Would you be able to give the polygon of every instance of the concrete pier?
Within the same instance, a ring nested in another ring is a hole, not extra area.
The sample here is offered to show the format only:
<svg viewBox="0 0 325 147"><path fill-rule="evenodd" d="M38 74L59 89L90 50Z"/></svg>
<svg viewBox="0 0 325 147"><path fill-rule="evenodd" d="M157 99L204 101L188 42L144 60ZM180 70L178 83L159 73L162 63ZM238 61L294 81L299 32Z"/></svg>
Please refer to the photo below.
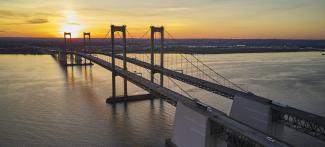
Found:
<svg viewBox="0 0 325 147"><path fill-rule="evenodd" d="M246 124L279 138L283 138L283 133L284 125L278 122L274 121L272 121L273 112L271 108L271 100L260 100L258 101L248 96L235 96L232 106L230 114L231 117Z"/></svg>
<svg viewBox="0 0 325 147"><path fill-rule="evenodd" d="M82 62L82 60L80 56L75 56L75 63L79 65L83 65Z"/></svg>
<svg viewBox="0 0 325 147"><path fill-rule="evenodd" d="M175 125L172 137L172 139L167 141L166 143L172 146L185 147L206 147L207 142L207 138L209 130L209 127L207 127L208 123L208 117L205 115L203 115L197 111L186 106L180 102L177 105L175 119Z"/></svg>
<svg viewBox="0 0 325 147"><path fill-rule="evenodd" d="M277 147L281 146L286 147L291 145L287 144L277 137L267 133L262 129L267 129L275 132L281 134L281 127L280 127L269 122L264 123L270 119L264 120L264 118L269 118L269 116L264 114L264 112L268 112L267 107L251 105L249 100L249 108L254 107L263 111L256 117L261 117L254 120L256 121L249 124L244 123L240 120L229 117L228 115L205 104L196 99L192 101L185 102L179 101L177 104L173 133L172 138L166 140L166 145L172 147L212 147L247 146L260 146ZM243 118L255 118L253 114L245 114L245 112L240 116ZM236 116L237 110L243 110L236 106L233 111L233 116L239 118L239 116ZM245 104L246 98L243 98L241 102ZM258 128L251 126L256 124ZM212 116L211 113L215 113Z"/></svg>

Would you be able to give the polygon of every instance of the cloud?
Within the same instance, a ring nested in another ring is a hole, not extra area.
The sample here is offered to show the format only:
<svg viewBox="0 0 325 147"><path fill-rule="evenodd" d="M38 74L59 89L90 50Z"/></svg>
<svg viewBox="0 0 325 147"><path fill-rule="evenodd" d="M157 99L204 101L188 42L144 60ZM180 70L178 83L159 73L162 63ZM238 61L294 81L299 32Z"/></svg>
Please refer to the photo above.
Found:
<svg viewBox="0 0 325 147"><path fill-rule="evenodd" d="M32 24L42 24L50 22L47 20L49 19L37 18L36 19L32 19L26 20L22 22L21 21L17 22L5 23L1 25L17 25Z"/></svg>
<svg viewBox="0 0 325 147"><path fill-rule="evenodd" d="M38 18L57 17L63 17L62 15L53 13L43 12L22 12L7 10L0 10L0 19L21 19L26 20L26 19L35 17ZM40 19L38 20L35 19L36 22L41 21ZM33 22L33 20L29 20L31 21L32 24ZM44 18L43 22L45 20ZM26 22L28 22L27 20Z"/></svg>
<svg viewBox="0 0 325 147"><path fill-rule="evenodd" d="M30 16L24 13L21 13L12 11L4 10L0 10L0 17L26 17Z"/></svg>
<svg viewBox="0 0 325 147"><path fill-rule="evenodd" d="M188 16L189 12L190 14L192 10L192 8L188 7L172 7L152 8L134 8L130 9L116 8L112 8L108 10L106 9L100 9L88 7L81 7L83 8L79 8L78 10L85 15L93 14L100 15L112 15L122 17L148 17L167 16L178 16L183 17Z"/></svg>
<svg viewBox="0 0 325 147"><path fill-rule="evenodd" d="M49 21L47 19L37 18L35 19L27 20L26 23L31 24L41 24L46 23Z"/></svg>
<svg viewBox="0 0 325 147"><path fill-rule="evenodd" d="M36 12L38 13L34 13L33 15L38 16L51 17L65 17L63 15L59 14L52 13L42 12Z"/></svg>

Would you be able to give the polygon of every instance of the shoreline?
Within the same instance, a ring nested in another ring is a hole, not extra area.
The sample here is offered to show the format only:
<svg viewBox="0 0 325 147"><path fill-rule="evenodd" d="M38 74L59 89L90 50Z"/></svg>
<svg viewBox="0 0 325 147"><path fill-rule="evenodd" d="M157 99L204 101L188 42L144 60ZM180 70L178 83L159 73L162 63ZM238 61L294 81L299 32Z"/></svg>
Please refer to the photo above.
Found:
<svg viewBox="0 0 325 147"><path fill-rule="evenodd" d="M165 49L165 54L183 53L184 54L226 54L247 53L272 53L293 52L324 52L324 50L322 49L271 49L251 48L250 49L244 48L230 48L224 49L226 48L216 49L203 49L205 50L199 49L191 49L187 50L183 48L178 50L172 49ZM42 55L48 55L51 53L45 49L35 48L4 48L0 49L0 54L21 54ZM150 53L150 50L138 50L136 51L129 51L126 53L135 54L139 54ZM101 49L94 50L94 53L99 52L108 52L111 50L107 50L105 51L102 49ZM116 53L120 53L122 51L119 49L117 49ZM155 53L160 53L160 51L156 49Z"/></svg>

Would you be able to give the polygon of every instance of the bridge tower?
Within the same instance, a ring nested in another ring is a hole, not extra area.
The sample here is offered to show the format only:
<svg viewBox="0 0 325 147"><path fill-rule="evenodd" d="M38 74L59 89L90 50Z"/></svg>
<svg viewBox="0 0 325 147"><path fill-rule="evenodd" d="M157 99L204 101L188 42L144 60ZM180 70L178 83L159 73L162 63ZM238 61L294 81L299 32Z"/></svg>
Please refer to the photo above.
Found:
<svg viewBox="0 0 325 147"><path fill-rule="evenodd" d="M83 52L88 53L90 53L90 51L88 50L91 46L91 39L90 32L84 32L83 35L84 47ZM84 60L84 64L87 64L87 60L85 58ZM91 60L89 60L89 64L92 64Z"/></svg>
<svg viewBox="0 0 325 147"><path fill-rule="evenodd" d="M72 52L74 51L72 47L72 43L71 34L70 32L65 32L64 35L65 45L65 49L66 53L68 51L70 51L70 65L73 65L74 63L74 54ZM69 38L65 37L68 36L69 36ZM67 63L66 65L68 65Z"/></svg>
<svg viewBox="0 0 325 147"><path fill-rule="evenodd" d="M127 58L126 54L127 50L126 41L126 27L125 25L121 26L117 26L111 25L111 39L112 49L111 56L112 62L111 60L112 66L112 97L108 98L105 103L115 104L113 103L132 101L142 100L158 98L151 94L144 94L128 96L127 89L127 79L125 78L123 79L124 89L124 95L122 96L117 97L116 94L116 77L117 75L115 61L115 48L115 32L122 32L123 38L122 36L123 46L123 69L127 71L127 64L126 60ZM162 39L163 37L163 27L158 28L154 27L152 27L152 32L154 37L154 32L160 32L162 35ZM153 36L152 38L152 50L154 46L154 38ZM161 60L161 65L163 65L163 60ZM152 82L154 78L152 75ZM161 86L163 82L161 79ZM154 58L152 58L152 61L154 61ZM162 45L163 43L163 38L162 40ZM152 66L153 64L155 62L152 62ZM153 53L152 51L152 55L154 55ZM163 58L163 56L160 57Z"/></svg>
<svg viewBox="0 0 325 147"><path fill-rule="evenodd" d="M70 50L71 46L71 33L69 32L64 32L64 48L59 54L59 60L61 63L62 64L66 65L67 63L67 50Z"/></svg>
<svg viewBox="0 0 325 147"><path fill-rule="evenodd" d="M90 33L84 33L84 50L77 50L73 49L72 45L72 41L71 34L70 32L64 32L64 46L58 53L58 59L61 64L61 65L66 66L90 66L94 65L90 62L91 63L86 63L86 58L85 60L84 58L85 62L83 64L82 62L82 57L76 54L78 52L82 52L86 50L87 45L91 46L90 45ZM70 63L68 64L67 54L69 54L70 58ZM86 36L88 36L88 41L86 40ZM87 42L89 43L86 43Z"/></svg>
<svg viewBox="0 0 325 147"><path fill-rule="evenodd" d="M163 26L159 27L151 26L151 52L150 50L151 56L151 82L154 82L154 74L157 72L153 70L155 65L154 64L154 57L155 41L155 33L160 33L160 42L161 40L160 47L160 65L163 69L164 65L164 49L163 51L164 45L164 28ZM160 73L160 85L163 86L163 73Z"/></svg>
<svg viewBox="0 0 325 147"><path fill-rule="evenodd" d="M82 57L78 55L75 55L75 59L74 57L75 61L75 64L78 65L82 65ZM79 51L82 51L82 49L79 49ZM78 50L74 50L72 51L76 51Z"/></svg>
<svg viewBox="0 0 325 147"><path fill-rule="evenodd" d="M111 25L111 34L112 54L112 89L112 98L116 98L116 77L117 75L115 69L115 36L115 32L122 32L123 38L122 36L123 42L123 69L126 70L127 70L126 55L126 25L120 26ZM124 97L127 97L127 79L124 78L123 80L124 86Z"/></svg>

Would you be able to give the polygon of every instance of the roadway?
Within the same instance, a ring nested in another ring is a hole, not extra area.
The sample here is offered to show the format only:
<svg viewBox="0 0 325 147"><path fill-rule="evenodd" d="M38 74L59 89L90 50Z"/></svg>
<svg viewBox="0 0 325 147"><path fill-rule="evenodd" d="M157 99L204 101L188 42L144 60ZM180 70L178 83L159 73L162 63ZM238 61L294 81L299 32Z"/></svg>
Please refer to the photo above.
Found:
<svg viewBox="0 0 325 147"><path fill-rule="evenodd" d="M155 65L153 70L175 79L197 87L216 94L232 99L237 95L257 101L266 104L271 105L271 107L274 112L274 114L278 114L278 117L274 117L274 121L283 121L287 126L303 133L308 134L322 140L325 140L325 118L311 113L307 112L291 107L284 105L278 104L269 99L258 96L253 94L254 93L249 93L230 88L222 85L207 81L188 75ZM131 63L144 68L151 70L151 64L139 60L134 58L126 57L127 62ZM108 56L111 56L111 53L98 52L95 54L100 54ZM123 60L123 56L119 55L114 55L118 59Z"/></svg>
<svg viewBox="0 0 325 147"><path fill-rule="evenodd" d="M162 98L168 99L173 101L174 103L181 102L191 108L207 116L217 123L222 125L227 128L235 132L247 137L251 140L259 144L266 146L284 146L282 147L291 146L289 144L275 137L268 135L261 131L233 119L224 113L218 110L207 105L202 106L202 104L198 105L198 102L173 91L169 89L152 82L149 80L131 72L123 69L117 66L115 68L117 74L122 77L125 78L132 83L144 89L153 94ZM101 59L88 54L83 53L79 52L73 52L77 55L85 58L111 71L112 69L112 64ZM270 137L276 141L270 141Z"/></svg>

